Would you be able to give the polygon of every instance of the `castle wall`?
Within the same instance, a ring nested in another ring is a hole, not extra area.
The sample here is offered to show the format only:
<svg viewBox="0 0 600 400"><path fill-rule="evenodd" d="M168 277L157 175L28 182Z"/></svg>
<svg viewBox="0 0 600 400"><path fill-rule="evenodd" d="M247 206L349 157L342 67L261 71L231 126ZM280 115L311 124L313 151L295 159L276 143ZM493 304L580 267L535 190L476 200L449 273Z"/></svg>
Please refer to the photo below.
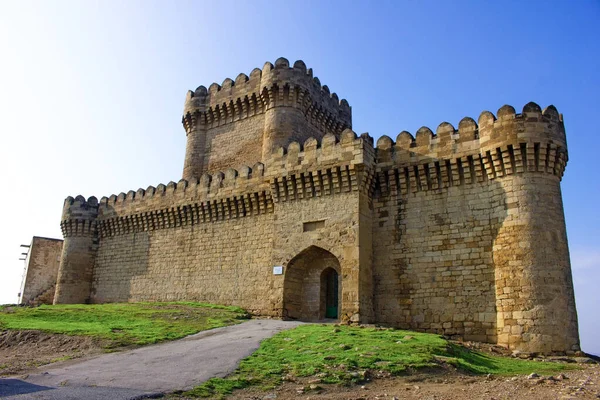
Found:
<svg viewBox="0 0 600 400"><path fill-rule="evenodd" d="M34 236L30 245L27 257L27 263L21 290L19 304L29 304L37 299L46 292L50 291L44 300L51 304L53 299L63 244L63 240L39 237Z"/></svg>
<svg viewBox="0 0 600 400"><path fill-rule="evenodd" d="M92 292L92 302L160 301L191 300L242 306L246 309L268 315L273 315L274 306L269 298L264 295L272 290L271 239L273 230L273 213L222 221L106 237L101 239L95 265Z"/></svg>
<svg viewBox="0 0 600 400"><path fill-rule="evenodd" d="M91 300L95 302L180 300L185 299L240 305L260 315L283 315L284 275L273 275L273 266L283 266L286 274L291 259L314 245L331 253L339 263L342 276L341 301L342 317L348 320L360 318L361 302L367 299L370 309L365 315L372 317L371 293L362 293L366 273L360 271L359 248L360 243L358 195L362 176L352 165L362 157L362 140L349 130L339 144L332 133L319 145L315 139L308 139L302 152L298 143L292 143L285 152L282 148L268 159L266 168L259 164L254 167L206 175L199 181L182 181L101 199L99 209L98 228L99 240L95 263ZM366 247L363 252L368 257L371 248Z"/></svg>
<svg viewBox="0 0 600 400"><path fill-rule="evenodd" d="M472 185L455 186L441 191L420 191L403 195L383 196L374 202L375 229L373 234L374 256L374 291L375 313L380 321L407 329L417 329L441 334L460 336L467 340L496 342L496 301L494 281L493 242L504 214L503 205L504 191L497 184L479 183Z"/></svg>
<svg viewBox="0 0 600 400"><path fill-rule="evenodd" d="M348 312L348 320L359 308L357 288L359 276L358 249L358 208L355 192L345 192L296 201L278 202L269 213L176 227L102 237L99 243L94 270L92 302L192 300L238 305L261 315L281 315L283 306L283 276L273 275L272 266L282 265L287 273L288 264L293 257L313 245L331 251L339 261L345 278L341 307ZM317 221L324 225L313 230L304 226Z"/></svg>
<svg viewBox="0 0 600 400"><path fill-rule="evenodd" d="M183 300L188 299L226 304L243 304L245 308L269 315L275 312L261 293L268 292L272 273L270 239L273 228L273 201L265 189L269 187L263 180L263 165L259 163L250 168L230 169L210 175L206 174L199 180L175 182L103 198L98 206L97 233L98 240L91 291L91 302Z"/></svg>
<svg viewBox="0 0 600 400"><path fill-rule="evenodd" d="M98 243L95 261L91 300L95 302L190 299L240 305L257 313L268 315L283 315L284 275L273 275L272 267L279 265L287 272L288 263L296 256L314 245L331 253L339 263L344 282L341 289L342 318L358 320L363 309L365 317L372 318L371 292L369 268L361 270L359 252L362 240L364 257L370 258L370 234L362 238L359 230L361 215L358 194L365 186L365 173L354 168L356 163L362 163L363 140L349 130L339 143L332 133L319 143L313 138L306 141L303 150L297 142L272 154L265 167L259 163L252 168L244 167L237 171L232 169L204 176L199 180L175 182L102 199L98 209Z"/></svg>

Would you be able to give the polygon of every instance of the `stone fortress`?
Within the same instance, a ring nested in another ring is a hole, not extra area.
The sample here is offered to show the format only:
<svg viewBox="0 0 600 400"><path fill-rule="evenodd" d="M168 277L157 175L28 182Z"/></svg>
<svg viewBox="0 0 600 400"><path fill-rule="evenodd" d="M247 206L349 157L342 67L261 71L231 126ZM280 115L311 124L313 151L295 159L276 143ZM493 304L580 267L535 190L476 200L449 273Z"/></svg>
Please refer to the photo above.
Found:
<svg viewBox="0 0 600 400"><path fill-rule="evenodd" d="M383 135L375 144L369 134L356 135L351 129L351 108L298 61L292 65L284 57L250 73L187 92L182 121L188 138L182 180L101 198L69 197L65 200L61 225L64 238L54 303L84 303L193 300L240 306L255 314L305 320L338 319L343 322L376 323L502 345L527 352L561 353L579 350L578 328L560 185L568 156L563 119L554 106L525 105L519 114L510 106L502 106L495 115L485 110L476 121L465 117L456 128L444 121L435 131L422 127L413 135L402 131L395 140Z"/></svg>

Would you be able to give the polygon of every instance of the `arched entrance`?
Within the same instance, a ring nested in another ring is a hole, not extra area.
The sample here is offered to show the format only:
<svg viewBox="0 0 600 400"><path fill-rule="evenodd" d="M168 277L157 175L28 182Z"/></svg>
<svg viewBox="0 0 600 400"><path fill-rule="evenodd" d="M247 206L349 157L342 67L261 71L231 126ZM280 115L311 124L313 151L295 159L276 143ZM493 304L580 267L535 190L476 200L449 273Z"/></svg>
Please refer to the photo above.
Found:
<svg viewBox="0 0 600 400"><path fill-rule="evenodd" d="M301 252L290 261L287 266L284 279L283 307L284 316L289 318L309 321L320 320L326 318L340 318L341 289L340 264L336 257L328 251L315 246L311 246Z"/></svg>

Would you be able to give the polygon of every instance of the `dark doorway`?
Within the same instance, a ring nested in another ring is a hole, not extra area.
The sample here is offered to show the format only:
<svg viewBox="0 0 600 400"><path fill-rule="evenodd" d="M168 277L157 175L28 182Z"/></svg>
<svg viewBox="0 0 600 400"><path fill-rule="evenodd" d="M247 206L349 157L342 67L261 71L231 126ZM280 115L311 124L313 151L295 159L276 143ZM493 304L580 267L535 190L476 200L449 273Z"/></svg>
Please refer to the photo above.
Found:
<svg viewBox="0 0 600 400"><path fill-rule="evenodd" d="M325 309L325 318L329 318L338 319L338 273L332 268L328 268L323 271L321 279L322 292L324 297Z"/></svg>

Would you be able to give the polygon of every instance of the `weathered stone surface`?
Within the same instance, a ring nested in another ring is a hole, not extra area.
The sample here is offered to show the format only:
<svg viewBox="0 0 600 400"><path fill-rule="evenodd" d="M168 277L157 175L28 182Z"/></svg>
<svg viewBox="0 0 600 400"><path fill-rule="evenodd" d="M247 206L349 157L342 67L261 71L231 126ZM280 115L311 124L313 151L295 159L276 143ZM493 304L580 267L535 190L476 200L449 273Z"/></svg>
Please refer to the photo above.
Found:
<svg viewBox="0 0 600 400"><path fill-rule="evenodd" d="M403 131L395 141L382 136L375 146L367 133L358 137L351 129L351 108L318 82L300 61L291 68L285 58L252 73L188 93L183 119L188 141L183 177L181 181L111 196L100 201L67 198L62 224L65 241L55 302L171 300L197 300L242 306L257 314L308 319L323 319L327 292L324 274L338 273L338 319L350 322L377 322L471 340L486 341L527 352L564 352L578 349L577 323L560 189L560 181L568 158L562 116L551 106L544 110L530 102L520 114L506 105L495 115L484 111L477 121L465 117L456 128L444 122L435 131L423 126L415 136ZM283 266L283 274L274 274L274 266Z"/></svg>
<svg viewBox="0 0 600 400"><path fill-rule="evenodd" d="M63 240L33 236L26 259L26 264L19 300L19 304L52 304L54 296L55 285L57 278L63 244Z"/></svg>

